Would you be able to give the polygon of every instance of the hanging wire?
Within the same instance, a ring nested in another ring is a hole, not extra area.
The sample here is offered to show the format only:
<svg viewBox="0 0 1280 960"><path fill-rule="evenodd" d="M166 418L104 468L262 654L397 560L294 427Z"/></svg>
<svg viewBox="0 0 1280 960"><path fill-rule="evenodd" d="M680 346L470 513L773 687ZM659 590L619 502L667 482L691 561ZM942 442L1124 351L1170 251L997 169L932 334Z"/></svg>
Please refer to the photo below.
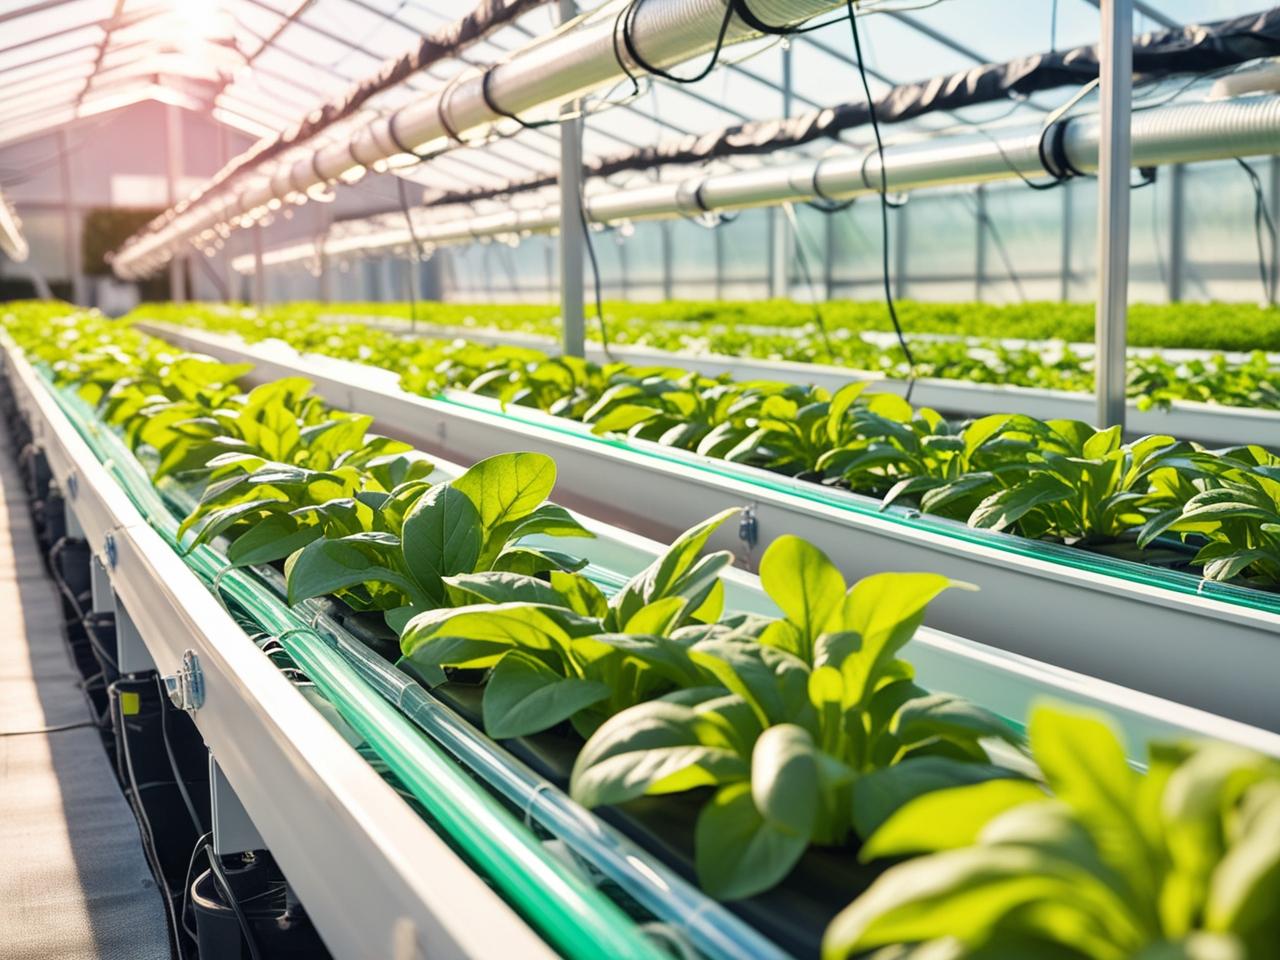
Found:
<svg viewBox="0 0 1280 960"><path fill-rule="evenodd" d="M819 301L816 284L805 248L803 233L793 204L788 203L781 205L784 213L791 225L795 238L795 249L797 261L809 290L814 317L829 362L836 363L837 358Z"/></svg>
<svg viewBox="0 0 1280 960"><path fill-rule="evenodd" d="M405 178L396 176L399 200L414 251L408 260L410 268L407 280L407 290L410 308L410 331L416 331L418 316L414 267L419 261L419 255L420 247L408 200Z"/></svg>
<svg viewBox="0 0 1280 960"><path fill-rule="evenodd" d="M884 155L884 148L874 99L872 95L865 66L853 0L846 0L857 65L864 93L867 99L871 124L873 130L879 162L881 229L882 251L882 278L885 301L899 345L908 363L909 373L905 396L909 403L916 377L915 371L916 363L904 334L897 311L892 290L890 259L890 240L888 183Z"/></svg>
<svg viewBox="0 0 1280 960"><path fill-rule="evenodd" d="M1265 301L1269 304L1275 303L1276 291L1275 287L1276 279L1270 269L1270 262L1265 249L1264 234L1269 238L1273 255L1276 249L1277 239L1277 231L1267 206L1265 194L1260 178L1253 166L1244 159L1237 156L1236 161L1248 176L1255 197L1254 223L1259 271Z"/></svg>

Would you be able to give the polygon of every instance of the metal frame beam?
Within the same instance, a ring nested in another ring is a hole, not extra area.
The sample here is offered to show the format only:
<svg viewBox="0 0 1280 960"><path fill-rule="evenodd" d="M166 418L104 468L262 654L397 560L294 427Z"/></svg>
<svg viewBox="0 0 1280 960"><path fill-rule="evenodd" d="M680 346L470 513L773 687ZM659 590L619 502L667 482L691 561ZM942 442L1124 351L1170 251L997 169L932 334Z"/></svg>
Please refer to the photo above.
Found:
<svg viewBox="0 0 1280 960"><path fill-rule="evenodd" d="M1095 378L1096 422L1099 427L1124 426L1126 410L1126 356L1130 239L1130 193L1133 38L1133 0L1101 0L1102 25L1099 49L1100 71L1100 131L1098 181L1098 287L1095 344Z"/></svg>

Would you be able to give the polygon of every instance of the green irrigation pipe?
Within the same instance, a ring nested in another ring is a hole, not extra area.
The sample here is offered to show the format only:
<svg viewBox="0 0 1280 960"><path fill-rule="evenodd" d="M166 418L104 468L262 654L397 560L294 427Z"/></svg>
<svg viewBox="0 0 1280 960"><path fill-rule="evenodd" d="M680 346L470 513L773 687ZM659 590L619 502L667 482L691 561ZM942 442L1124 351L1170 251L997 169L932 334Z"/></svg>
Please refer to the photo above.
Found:
<svg viewBox="0 0 1280 960"><path fill-rule="evenodd" d="M545 851L541 842L356 674L337 651L286 606L259 586L250 575L231 567L214 548L202 546L184 555L185 562L209 586L228 596L253 617L258 627L275 636L342 716L367 741L473 863L489 876L508 901L561 953L576 960L598 960L600 956L657 960L666 956L616 904ZM136 461L108 451L107 428L84 409L84 404L58 390L40 370L40 378L62 411L149 523L175 551L181 553L176 522Z"/></svg>

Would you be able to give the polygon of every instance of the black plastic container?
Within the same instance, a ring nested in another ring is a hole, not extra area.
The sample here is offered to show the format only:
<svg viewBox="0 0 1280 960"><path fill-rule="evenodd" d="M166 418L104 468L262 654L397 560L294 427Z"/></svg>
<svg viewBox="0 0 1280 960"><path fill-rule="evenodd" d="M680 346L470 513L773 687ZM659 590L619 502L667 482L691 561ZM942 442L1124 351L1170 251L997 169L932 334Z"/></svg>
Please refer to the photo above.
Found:
<svg viewBox="0 0 1280 960"><path fill-rule="evenodd" d="M250 857L226 857L219 860L231 892L240 908L262 958L321 960L330 956L308 916L290 892L280 872L268 854L260 852ZM212 869L208 868L197 875L190 888L189 901L194 920L200 960L241 960L250 956L236 912L223 895Z"/></svg>

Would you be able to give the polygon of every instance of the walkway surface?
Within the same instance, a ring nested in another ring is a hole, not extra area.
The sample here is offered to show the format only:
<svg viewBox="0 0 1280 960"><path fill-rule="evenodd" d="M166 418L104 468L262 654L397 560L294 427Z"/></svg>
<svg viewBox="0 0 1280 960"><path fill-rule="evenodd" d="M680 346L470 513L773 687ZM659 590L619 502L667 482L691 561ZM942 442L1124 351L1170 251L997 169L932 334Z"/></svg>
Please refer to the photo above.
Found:
<svg viewBox="0 0 1280 960"><path fill-rule="evenodd" d="M97 731L88 726L41 734L43 728L86 722L90 713L62 635L60 599L41 562L17 469L9 451L0 446L0 828L0 959L22 960L167 960L170 955L163 900L145 860L137 823L117 783Z"/></svg>

